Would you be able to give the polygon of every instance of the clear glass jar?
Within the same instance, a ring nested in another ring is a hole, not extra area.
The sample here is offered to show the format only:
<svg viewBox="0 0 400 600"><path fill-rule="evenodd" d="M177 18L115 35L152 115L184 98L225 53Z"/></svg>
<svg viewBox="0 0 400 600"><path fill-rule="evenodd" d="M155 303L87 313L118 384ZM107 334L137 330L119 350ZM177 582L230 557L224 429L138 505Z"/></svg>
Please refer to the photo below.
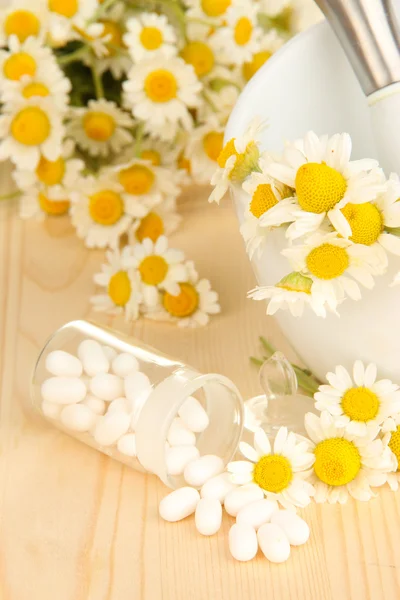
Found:
<svg viewBox="0 0 400 600"><path fill-rule="evenodd" d="M182 485L182 476L173 476L168 472L166 458L170 429L188 398L195 398L206 412L208 424L203 431L196 432L195 444L201 455L212 454L221 457L226 465L231 460L237 449L243 429L243 401L235 385L226 377L216 374L203 374L181 362L167 356L119 332L82 320L69 323L56 331L46 343L38 358L33 375L31 396L34 407L55 426L90 446L135 469L156 474L171 489ZM130 414L129 428L125 417L112 417L112 413ZM120 436L113 440L118 432L114 429L117 422ZM114 363L115 358L123 354L124 358ZM136 364L129 373L129 363ZM104 378L105 373L113 376Z"/></svg>

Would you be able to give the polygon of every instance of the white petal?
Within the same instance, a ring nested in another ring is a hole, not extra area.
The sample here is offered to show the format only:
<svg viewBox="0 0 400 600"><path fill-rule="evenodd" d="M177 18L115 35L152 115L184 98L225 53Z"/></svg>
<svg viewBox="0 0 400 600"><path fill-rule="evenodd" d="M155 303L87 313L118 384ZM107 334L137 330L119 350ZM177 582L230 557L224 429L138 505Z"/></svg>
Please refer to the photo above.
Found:
<svg viewBox="0 0 400 600"><path fill-rule="evenodd" d="M370 363L367 367L365 371L364 378L364 385L367 387L371 387L375 382L377 375L377 368L376 364L372 363Z"/></svg>
<svg viewBox="0 0 400 600"><path fill-rule="evenodd" d="M256 450L251 446L245 442L241 442L239 446L240 451L246 458L254 463L258 461L260 457Z"/></svg>
<svg viewBox="0 0 400 600"><path fill-rule="evenodd" d="M362 362L363 361L358 360L354 362L353 373L353 377L355 382L357 386L363 386L364 384L364 366Z"/></svg>
<svg viewBox="0 0 400 600"><path fill-rule="evenodd" d="M277 454L281 454L282 452L283 447L286 441L288 433L288 431L286 427L281 427L278 432L275 438L274 445L274 453Z"/></svg>
<svg viewBox="0 0 400 600"><path fill-rule="evenodd" d="M263 429L258 428L254 435L254 443L255 449L259 452L261 456L263 455L267 455L271 453L271 446L267 436Z"/></svg>

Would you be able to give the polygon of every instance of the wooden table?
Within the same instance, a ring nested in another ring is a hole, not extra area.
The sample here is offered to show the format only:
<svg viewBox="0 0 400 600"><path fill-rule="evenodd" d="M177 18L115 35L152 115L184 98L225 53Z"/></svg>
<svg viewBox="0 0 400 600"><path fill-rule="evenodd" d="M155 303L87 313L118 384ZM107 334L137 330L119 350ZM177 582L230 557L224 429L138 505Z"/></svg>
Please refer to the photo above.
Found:
<svg viewBox="0 0 400 600"><path fill-rule="evenodd" d="M29 414L29 383L36 356L49 334L66 321L90 315L89 298L93 291L92 276L102 262L103 252L86 250L65 219L41 223L19 221L12 203L1 202L0 211L0 600L398 600L400 594L400 495L383 489L370 503L349 502L345 507L313 504L303 512L313 531L309 544L294 550L288 563L277 566L260 557L248 564L239 564L231 558L226 544L230 521L226 516L221 533L209 539L197 535L192 518L173 526L161 521L156 507L168 490L153 476L140 475L68 437ZM205 372L212 370L233 378L246 398L259 391L256 371L247 358L258 349L257 336L263 334L285 351L285 344L273 320L265 317L264 305L246 300L246 291L255 283L229 202L218 208L207 204L207 190L191 190L182 200L183 226L173 237L174 246L184 249L203 275L210 278L220 293L223 313L206 328L194 331L179 330L173 326L143 321L127 326L122 319L98 318L144 340L153 346L184 359ZM9 189L7 172L2 170L2 191Z"/></svg>

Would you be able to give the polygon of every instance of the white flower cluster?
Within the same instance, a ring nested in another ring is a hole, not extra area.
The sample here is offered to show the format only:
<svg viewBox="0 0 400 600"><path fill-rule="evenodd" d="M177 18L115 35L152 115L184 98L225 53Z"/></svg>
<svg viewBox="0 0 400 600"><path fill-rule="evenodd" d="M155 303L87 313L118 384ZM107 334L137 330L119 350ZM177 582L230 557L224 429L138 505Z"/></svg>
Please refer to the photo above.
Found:
<svg viewBox="0 0 400 600"><path fill-rule="evenodd" d="M369 290L375 285L375 277L386 273L390 255L400 256L400 180L394 173L387 180L377 161L371 159L351 160L352 140L347 133L318 137L312 130L301 139L286 144L283 155L279 158L260 152L258 136L262 128L257 122L250 125L243 139L229 140L218 158L219 165L212 179L215 188L209 200L219 201L229 186L241 185L248 197L245 219L241 229L250 257L263 251L271 231L279 227L284 227L287 245L281 252L288 260L291 270L274 286L258 287L248 294L256 300L269 299L267 314L274 314L279 308L288 309L295 316L301 316L306 304L319 316L325 317L328 311L338 314L336 309L346 298L361 300L360 284ZM393 284L399 283L400 277L396 277Z"/></svg>

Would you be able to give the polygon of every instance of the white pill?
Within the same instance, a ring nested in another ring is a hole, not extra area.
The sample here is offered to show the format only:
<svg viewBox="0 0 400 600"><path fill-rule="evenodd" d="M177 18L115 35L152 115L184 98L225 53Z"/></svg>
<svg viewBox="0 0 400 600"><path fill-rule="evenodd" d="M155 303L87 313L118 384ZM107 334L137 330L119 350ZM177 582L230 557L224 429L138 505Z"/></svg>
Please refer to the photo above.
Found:
<svg viewBox="0 0 400 600"><path fill-rule="evenodd" d="M290 545L287 536L281 527L273 523L268 523L261 526L257 533L258 541L260 548L267 559L274 563L281 563L286 561L290 555Z"/></svg>
<svg viewBox="0 0 400 600"><path fill-rule="evenodd" d="M72 404L80 402L85 398L87 391L85 384L79 378L61 377L53 377L44 381L41 388L41 393L44 400L60 404Z"/></svg>
<svg viewBox="0 0 400 600"><path fill-rule="evenodd" d="M116 375L107 373L97 373L92 379L90 383L90 390L92 394L108 402L122 396L124 391L124 387L123 380Z"/></svg>
<svg viewBox="0 0 400 600"><path fill-rule="evenodd" d="M86 406L94 413L98 415L103 415L106 411L106 404L102 399L98 398L94 395L88 394L84 400L83 400L82 404Z"/></svg>
<svg viewBox="0 0 400 600"><path fill-rule="evenodd" d="M104 345L103 344L102 349L103 351L110 363L114 360L117 355L118 354L116 350L110 346Z"/></svg>
<svg viewBox="0 0 400 600"><path fill-rule="evenodd" d="M60 418L61 421L67 428L77 432L85 432L90 430L95 423L98 416L94 413L88 407L83 404L74 404L65 407L62 412Z"/></svg>
<svg viewBox="0 0 400 600"><path fill-rule="evenodd" d="M178 413L187 427L194 432L202 432L208 427L209 423L209 418L206 412L200 403L196 398L192 397L188 397L186 401L182 405L179 410Z"/></svg>
<svg viewBox="0 0 400 600"><path fill-rule="evenodd" d="M132 409L131 405L127 399L123 397L121 397L114 400L108 405L107 414L111 414L117 412L122 412L130 415L132 413Z"/></svg>
<svg viewBox="0 0 400 600"><path fill-rule="evenodd" d="M96 340L85 340L78 346L78 355L83 365L84 370L86 374L92 377L99 373L107 373L109 370L110 363L103 350L101 345Z"/></svg>
<svg viewBox="0 0 400 600"><path fill-rule="evenodd" d="M212 478L205 483L201 489L201 498L213 498L218 500L222 504L228 494L232 491L238 486L231 482L230 477L228 473L223 473Z"/></svg>
<svg viewBox="0 0 400 600"><path fill-rule="evenodd" d="M176 476L182 474L187 464L192 461L198 458L200 455L199 451L196 446L174 446L167 449L165 458L166 462L167 470L168 474Z"/></svg>
<svg viewBox="0 0 400 600"><path fill-rule="evenodd" d="M272 514L278 509L278 502L274 501L263 499L251 503L242 508L237 515L236 520L237 523L244 523L250 525L257 530L264 524L271 521Z"/></svg>
<svg viewBox="0 0 400 600"><path fill-rule="evenodd" d="M136 441L135 434L129 433L124 435L118 440L117 447L119 452L130 457L136 457Z"/></svg>
<svg viewBox="0 0 400 600"><path fill-rule="evenodd" d="M184 474L185 481L190 485L197 487L201 487L210 479L221 473L224 469L224 463L222 459L215 455L206 455L191 462L185 467Z"/></svg>
<svg viewBox="0 0 400 600"><path fill-rule="evenodd" d="M128 375L124 380L125 396L130 400L134 402L139 398L151 388L151 384L149 378L143 373L138 371Z"/></svg>
<svg viewBox="0 0 400 600"><path fill-rule="evenodd" d="M129 415L119 412L108 415L107 414L103 417L100 417L94 429L93 434L97 443L102 446L110 446L117 442L120 437L127 433L130 423L130 419Z"/></svg>
<svg viewBox="0 0 400 600"><path fill-rule="evenodd" d="M81 361L76 357L71 354L61 350L57 350L50 353L46 358L45 365L47 370L52 374L56 376L79 377L82 375L83 369Z"/></svg>
<svg viewBox="0 0 400 600"><path fill-rule="evenodd" d="M229 532L229 548L232 555L236 560L244 562L252 560L256 556L258 549L257 535L255 531L251 526L244 524L239 524L235 523L231 528Z"/></svg>
<svg viewBox="0 0 400 600"><path fill-rule="evenodd" d="M195 515L195 523L197 531L204 536L210 536L216 534L220 529L222 521L222 506L218 500L209 498L202 498L199 502L196 508Z"/></svg>
<svg viewBox="0 0 400 600"><path fill-rule="evenodd" d="M139 367L139 363L135 357L128 353L122 353L115 357L112 363L112 371L117 375L121 377L125 377L134 372L138 371Z"/></svg>
<svg viewBox="0 0 400 600"><path fill-rule="evenodd" d="M177 446L194 445L196 442L196 437L194 433L186 427L186 426L180 418L175 418L172 423L169 429L167 436L168 443L172 446Z"/></svg>
<svg viewBox="0 0 400 600"><path fill-rule="evenodd" d="M302 545L308 541L310 534L310 530L308 524L300 517L293 512L288 510L279 510L274 512L271 518L271 522L281 527L285 533L291 545L296 546Z"/></svg>
<svg viewBox="0 0 400 600"><path fill-rule="evenodd" d="M236 517L240 510L246 506L246 505L264 498L264 493L258 486L250 484L248 485L239 487L228 494L225 499L224 506L227 513L234 517Z"/></svg>
<svg viewBox="0 0 400 600"><path fill-rule="evenodd" d="M187 517L195 512L198 503L200 499L200 496L197 490L191 487L183 487L174 491L162 499L159 506L159 515L165 520L171 522L177 522Z"/></svg>
<svg viewBox="0 0 400 600"><path fill-rule="evenodd" d="M43 401L41 407L43 414L47 417L51 419L58 419L63 409L63 405L57 404L53 402Z"/></svg>

